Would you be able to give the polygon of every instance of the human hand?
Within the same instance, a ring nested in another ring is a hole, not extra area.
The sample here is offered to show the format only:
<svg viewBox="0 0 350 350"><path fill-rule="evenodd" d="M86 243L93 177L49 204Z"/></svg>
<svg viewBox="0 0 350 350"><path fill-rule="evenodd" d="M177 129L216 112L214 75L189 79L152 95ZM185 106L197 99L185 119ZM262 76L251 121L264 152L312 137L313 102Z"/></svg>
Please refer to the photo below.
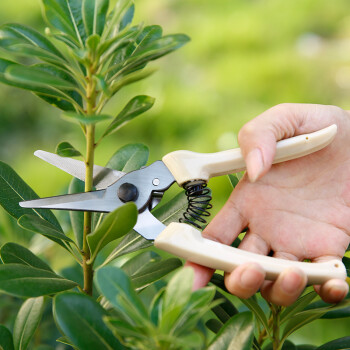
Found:
<svg viewBox="0 0 350 350"><path fill-rule="evenodd" d="M247 232L239 248L256 253L266 255L273 251L273 257L300 261L307 259L316 262L342 258L350 242L350 113L334 106L299 104L282 104L268 110L245 125L237 136L247 167L247 172L237 186L224 206L203 232L204 237L230 245L245 227ZM306 275L298 269L286 269L274 282L265 280L265 271L256 263L242 264L232 272L225 275L225 285L230 292L242 298L248 298L260 289L262 296L270 302L280 305L288 305L294 302L306 287ZM322 150L304 157L271 166L275 153L276 141L319 130L332 124L338 125L338 132L333 142ZM332 303L341 301L348 292L348 284L342 280L332 279L322 285L314 287L324 301ZM186 263L195 269L195 289L206 285L210 280L213 270L191 263Z"/></svg>

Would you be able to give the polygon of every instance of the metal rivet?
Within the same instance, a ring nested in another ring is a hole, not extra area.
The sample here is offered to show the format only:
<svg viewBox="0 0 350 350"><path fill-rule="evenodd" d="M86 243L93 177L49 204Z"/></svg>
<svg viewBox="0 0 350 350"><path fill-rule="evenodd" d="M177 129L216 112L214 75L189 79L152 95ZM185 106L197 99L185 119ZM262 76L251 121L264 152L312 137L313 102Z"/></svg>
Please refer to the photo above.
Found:
<svg viewBox="0 0 350 350"><path fill-rule="evenodd" d="M136 201L138 197L138 191L136 187L132 184L128 183L125 183L121 185L118 190L118 196L121 201L124 202Z"/></svg>
<svg viewBox="0 0 350 350"><path fill-rule="evenodd" d="M153 179L152 183L154 186L158 186L160 184L160 180L158 178L154 178L156 179Z"/></svg>

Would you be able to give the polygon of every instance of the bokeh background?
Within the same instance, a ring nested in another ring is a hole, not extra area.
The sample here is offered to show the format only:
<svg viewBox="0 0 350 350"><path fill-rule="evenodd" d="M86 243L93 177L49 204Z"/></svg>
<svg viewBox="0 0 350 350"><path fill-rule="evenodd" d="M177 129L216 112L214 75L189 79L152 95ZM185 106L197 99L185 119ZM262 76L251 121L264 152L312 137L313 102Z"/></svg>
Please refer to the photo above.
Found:
<svg viewBox="0 0 350 350"><path fill-rule="evenodd" d="M160 24L166 33L185 33L191 37L191 42L178 51L154 63L158 71L146 80L126 88L107 106L108 112L116 114L134 94L147 94L156 98L156 104L152 109L110 137L97 149L96 163L103 165L116 150L127 143L142 142L150 147L150 162L174 150L185 149L201 152L215 152L237 146L237 133L243 124L274 105L285 102L333 104L350 110L350 9L348 0L340 0L135 0L136 6L135 23L142 21L146 24ZM58 111L27 92L0 85L0 159L10 164L34 189L41 197L62 193L70 181L69 176L35 158L32 154L37 148L53 152L60 141L69 141L79 149L84 149L84 139L79 129L61 119ZM41 31L45 28L39 0L18 0L14 1L0 1L0 23L18 22L32 26ZM296 343L313 342L317 344L350 334L350 324L340 320L320 320L305 328L292 338ZM213 189L214 214L229 195L231 188L226 178L212 179L209 186ZM0 210L0 234L2 241L13 240L21 240L21 232L13 228L13 222Z"/></svg>

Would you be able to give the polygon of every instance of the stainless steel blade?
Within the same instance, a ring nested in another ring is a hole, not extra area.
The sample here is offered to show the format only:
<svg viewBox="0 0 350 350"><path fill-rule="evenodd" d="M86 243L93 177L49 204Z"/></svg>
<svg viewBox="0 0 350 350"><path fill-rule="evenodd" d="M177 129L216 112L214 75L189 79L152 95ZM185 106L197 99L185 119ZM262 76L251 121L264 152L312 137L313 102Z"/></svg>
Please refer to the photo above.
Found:
<svg viewBox="0 0 350 350"><path fill-rule="evenodd" d="M27 208L41 208L67 210L94 211L97 212L110 212L124 204L121 188L125 188L125 185L134 185L137 192L137 196L133 201L140 212L147 210L150 205L155 205L159 203L157 199L167 189L175 182L174 178L162 161L157 161L147 167L128 173L123 176L117 181L103 190L94 191L85 193L72 194L45 198L28 201L20 202L21 206ZM154 196L156 198L153 203Z"/></svg>
<svg viewBox="0 0 350 350"><path fill-rule="evenodd" d="M40 150L37 150L34 155L79 179L85 182L85 163L81 161L72 158L62 157L52 153ZM93 183L96 189L103 189L107 187L115 182L127 173L122 172L96 165L95 164L93 169L94 179Z"/></svg>
<svg viewBox="0 0 350 350"><path fill-rule="evenodd" d="M166 226L157 219L151 214L149 210L145 210L145 211L139 214L137 222L134 228L134 230L144 237L145 239L150 240L155 240L158 236L166 227Z"/></svg>
<svg viewBox="0 0 350 350"><path fill-rule="evenodd" d="M25 201L19 203L21 207L28 208L41 208L48 209L89 211L100 212L109 212L119 207L122 203L116 198L107 198L109 197L106 190L99 190L90 192L75 194L65 195Z"/></svg>

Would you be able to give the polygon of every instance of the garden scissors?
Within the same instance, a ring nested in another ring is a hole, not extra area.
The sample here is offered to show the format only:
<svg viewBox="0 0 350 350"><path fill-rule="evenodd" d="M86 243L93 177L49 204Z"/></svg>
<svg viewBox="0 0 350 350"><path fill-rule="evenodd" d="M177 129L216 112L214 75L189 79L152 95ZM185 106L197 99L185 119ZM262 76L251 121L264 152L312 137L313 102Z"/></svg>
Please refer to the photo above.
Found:
<svg viewBox="0 0 350 350"><path fill-rule="evenodd" d="M240 148L220 152L206 154L187 151L175 151L164 156L161 161L157 161L146 167L127 173L120 172L112 169L94 165L94 185L96 190L91 192L65 195L20 202L21 206L27 208L39 208L101 212L111 212L127 202L134 202L138 209L139 214L134 230L148 240L153 240L156 247L190 261L215 269L231 272L238 266L247 262L257 262L265 269L267 279L275 280L285 268L294 266L303 270L307 276L309 284L321 284L330 279L335 278L346 279L345 267L340 260L334 260L317 263L312 263L284 260L252 253L203 238L194 219L202 220L202 214L208 214L206 208L208 193L205 187L209 178L244 171L246 167ZM335 137L337 130L336 125L332 125L324 129L308 134L301 135L277 142L276 154L273 163L278 163L301 157L326 147ZM161 200L164 193L175 182L186 189L189 197L194 190L191 200L204 197L204 208L194 207L190 200L187 216L180 222L173 222L166 226L153 216L150 210L154 208ZM80 179L85 181L85 164L78 160L63 157L43 151L36 151L35 155Z"/></svg>

